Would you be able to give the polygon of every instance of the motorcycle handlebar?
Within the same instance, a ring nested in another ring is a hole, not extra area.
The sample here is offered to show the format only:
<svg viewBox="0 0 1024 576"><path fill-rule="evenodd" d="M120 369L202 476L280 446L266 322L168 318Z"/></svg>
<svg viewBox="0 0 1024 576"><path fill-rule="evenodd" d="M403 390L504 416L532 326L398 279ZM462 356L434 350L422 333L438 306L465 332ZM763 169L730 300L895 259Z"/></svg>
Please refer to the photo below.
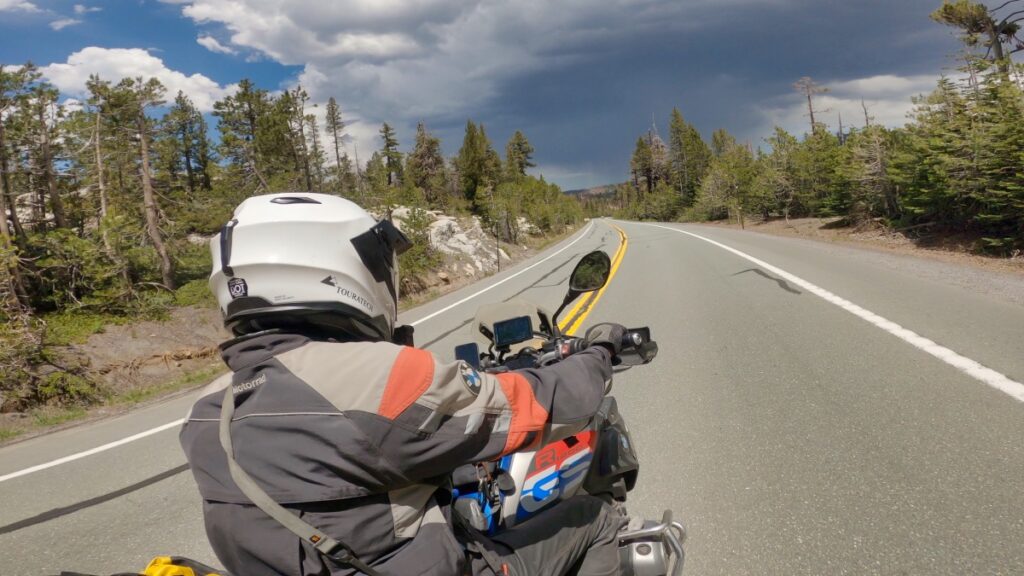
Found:
<svg viewBox="0 0 1024 576"><path fill-rule="evenodd" d="M646 344L651 343L649 328L628 329L623 336L620 347L620 354L624 352L629 352L640 349ZM567 346L563 351L563 356L567 356L584 350L588 346L583 338L573 338L566 342Z"/></svg>

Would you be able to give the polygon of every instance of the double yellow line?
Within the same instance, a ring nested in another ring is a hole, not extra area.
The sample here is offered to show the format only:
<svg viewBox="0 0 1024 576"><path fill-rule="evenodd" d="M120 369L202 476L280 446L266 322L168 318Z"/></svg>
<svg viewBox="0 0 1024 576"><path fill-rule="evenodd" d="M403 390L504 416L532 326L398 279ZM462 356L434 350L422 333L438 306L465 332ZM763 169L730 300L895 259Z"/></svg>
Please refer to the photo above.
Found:
<svg viewBox="0 0 1024 576"><path fill-rule="evenodd" d="M564 320L559 323L559 328L563 334L572 335L582 324L593 309L594 305L598 302L613 279L625 255L628 244L628 238L625 232L618 226L610 224L620 235L620 246L612 259L609 277L604 286L599 290L578 301L576 305L569 311Z"/></svg>

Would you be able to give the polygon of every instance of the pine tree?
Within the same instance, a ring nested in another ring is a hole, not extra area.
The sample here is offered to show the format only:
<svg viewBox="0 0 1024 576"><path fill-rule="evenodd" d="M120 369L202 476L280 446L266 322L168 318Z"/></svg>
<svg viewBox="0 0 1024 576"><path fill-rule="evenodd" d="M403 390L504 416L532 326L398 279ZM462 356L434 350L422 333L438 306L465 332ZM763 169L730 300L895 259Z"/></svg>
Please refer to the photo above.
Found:
<svg viewBox="0 0 1024 576"><path fill-rule="evenodd" d="M324 191L324 166L325 160L323 148L320 142L320 133L315 114L307 114L305 119L309 136L309 162L312 174L315 181L317 191Z"/></svg>
<svg viewBox="0 0 1024 576"><path fill-rule="evenodd" d="M161 121L161 133L166 141L165 152L173 156L167 159L167 166L176 169L183 169L185 173L185 187L192 196L199 190L211 190L211 181L209 171L211 167L210 149L205 120L189 98L184 93L179 91L172 105ZM176 180L176 174L170 175Z"/></svg>
<svg viewBox="0 0 1024 576"><path fill-rule="evenodd" d="M381 151L387 172L387 179L389 187L398 187L402 180L402 155L398 148L398 141L394 130L386 121L381 127L380 132L383 143Z"/></svg>
<svg viewBox="0 0 1024 576"><path fill-rule="evenodd" d="M650 145L645 137L640 137L637 141L631 161L630 166L634 186L639 190L641 186L641 180L645 187L645 191L650 194L653 190L654 184L654 171Z"/></svg>
<svg viewBox="0 0 1024 576"><path fill-rule="evenodd" d="M692 205L701 181L708 168L711 156L711 151L703 140L698 130L692 125L685 121L678 108L674 108L670 119L669 132L669 160L671 168L671 179L685 206Z"/></svg>
<svg viewBox="0 0 1024 576"><path fill-rule="evenodd" d="M146 113L147 108L163 105L163 96L165 89L159 81L154 78L145 81L141 78L122 80L116 88L124 97L125 112L135 118L138 138L139 170L143 193L146 230L159 258L162 282L165 287L171 290L175 289L174 266L159 226L160 211L153 185L152 170L149 148L150 144L150 126L151 122Z"/></svg>
<svg viewBox="0 0 1024 576"><path fill-rule="evenodd" d="M517 179L526 175L526 169L535 166L532 160L534 149L521 131L517 130L510 139L506 146L506 169L510 179Z"/></svg>
<svg viewBox="0 0 1024 576"><path fill-rule="evenodd" d="M1002 75L1007 76L1011 67L1010 54L1024 49L1016 35L1020 30L1020 16L1024 14L1024 10L1013 11L1004 17L996 16L996 12L1017 2L1019 0L1008 0L992 11L984 4L971 0L944 0L942 6L930 15L934 21L963 31L962 41L969 47L974 47L980 44L987 49L987 54L997 66Z"/></svg>
<svg viewBox="0 0 1024 576"><path fill-rule="evenodd" d="M346 153L343 157L341 150L343 141L346 136L344 132L346 125L342 118L341 111L334 97L330 97L327 104L325 121L327 130L331 135L335 156L335 176L338 192L343 195L351 194L352 189L347 185L351 178L351 166Z"/></svg>
<svg viewBox="0 0 1024 576"><path fill-rule="evenodd" d="M1024 143L1024 94L1019 86L1001 74L990 74L984 79L975 108L978 145L977 152L977 165L982 185L973 189L969 198L976 209L972 221L985 235L986 249L998 252L1007 252L1012 248L1024 247Z"/></svg>
<svg viewBox="0 0 1024 576"><path fill-rule="evenodd" d="M840 170L850 182L849 202L845 205L833 207L837 213L848 214L851 220L856 221L867 219L879 215L891 219L898 217L899 209L895 187L889 174L892 153L889 133L884 127L876 125L851 134L843 150Z"/></svg>
<svg viewBox="0 0 1024 576"><path fill-rule="evenodd" d="M422 122L417 125L414 148L407 158L406 165L406 173L413 186L421 189L428 204L434 206L443 206L442 202L447 186L445 170L445 161L442 155L440 140L428 132Z"/></svg>
<svg viewBox="0 0 1024 576"><path fill-rule="evenodd" d="M723 130L716 132L721 151L711 163L702 183L697 203L708 217L714 219L724 218L731 214L735 215L739 224L744 226L746 214L757 210L757 201L755 184L757 164L749 148L736 143L734 138Z"/></svg>
<svg viewBox="0 0 1024 576"><path fill-rule="evenodd" d="M219 148L221 156L239 173L243 184L267 192L271 190L264 170L264 159L261 150L261 125L256 122L267 115L269 104L266 91L256 88L250 80L244 79L239 82L238 88L235 93L215 103L213 115L218 118L218 128L221 135Z"/></svg>
<svg viewBox="0 0 1024 576"><path fill-rule="evenodd" d="M58 93L55 88L45 82L37 82L32 89L31 100L36 122L35 129L38 135L37 147L38 172L44 180L45 188L40 188L40 206L45 208L47 199L53 212L55 227L60 228L68 228L68 222L55 173L55 158L52 144L55 127L59 117L56 108ZM45 222L40 224L45 227Z"/></svg>
<svg viewBox="0 0 1024 576"><path fill-rule="evenodd" d="M15 242L24 246L27 237L16 208L16 194L12 184L11 153L8 137L8 125L11 121L12 111L27 97L29 85L39 77L39 73L31 63L8 72L0 64L0 214L5 214L9 217L12 229L8 229L7 218L0 218L0 233L10 242L12 235Z"/></svg>

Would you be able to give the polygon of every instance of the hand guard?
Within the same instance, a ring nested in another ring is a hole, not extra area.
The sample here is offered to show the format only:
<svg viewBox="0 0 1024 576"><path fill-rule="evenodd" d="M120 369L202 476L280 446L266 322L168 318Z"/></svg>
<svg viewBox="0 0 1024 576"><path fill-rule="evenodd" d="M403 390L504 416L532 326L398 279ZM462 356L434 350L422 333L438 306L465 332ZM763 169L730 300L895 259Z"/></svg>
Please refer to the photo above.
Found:
<svg viewBox="0 0 1024 576"><path fill-rule="evenodd" d="M606 347L615 357L621 350L623 341L626 334L627 330L624 326L613 323L601 323L592 327L586 332L585 339L587 346L601 345Z"/></svg>

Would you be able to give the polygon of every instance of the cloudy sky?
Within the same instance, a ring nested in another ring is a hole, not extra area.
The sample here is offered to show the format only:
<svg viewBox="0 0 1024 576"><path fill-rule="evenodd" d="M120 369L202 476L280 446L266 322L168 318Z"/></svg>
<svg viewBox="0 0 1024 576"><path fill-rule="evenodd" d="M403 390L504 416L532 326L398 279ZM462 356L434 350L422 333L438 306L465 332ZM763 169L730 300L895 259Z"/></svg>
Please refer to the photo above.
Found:
<svg viewBox="0 0 1024 576"><path fill-rule="evenodd" d="M958 45L951 31L931 22L927 16L942 0L114 0L110 1L0 0L0 63L17 64L31 59L68 97L80 94L90 73L111 79L139 75L159 77L171 94L183 89L206 112L244 76L271 90L302 84L316 103L336 96L351 124L350 154L357 145L363 162L379 143L375 133L383 120L396 126L407 149L416 123L422 121L443 139L446 154L456 153L467 117L483 123L499 151L514 129L522 129L536 147L537 172L569 189L625 180L634 139L655 121L663 133L674 105L707 136L720 126L757 146L776 124L798 133L807 129L804 104L791 83L808 75L832 90L820 99L821 117L835 129L840 113L846 124L863 124L862 98L879 123L902 125L913 95L929 91L940 74L950 71Z"/></svg>

